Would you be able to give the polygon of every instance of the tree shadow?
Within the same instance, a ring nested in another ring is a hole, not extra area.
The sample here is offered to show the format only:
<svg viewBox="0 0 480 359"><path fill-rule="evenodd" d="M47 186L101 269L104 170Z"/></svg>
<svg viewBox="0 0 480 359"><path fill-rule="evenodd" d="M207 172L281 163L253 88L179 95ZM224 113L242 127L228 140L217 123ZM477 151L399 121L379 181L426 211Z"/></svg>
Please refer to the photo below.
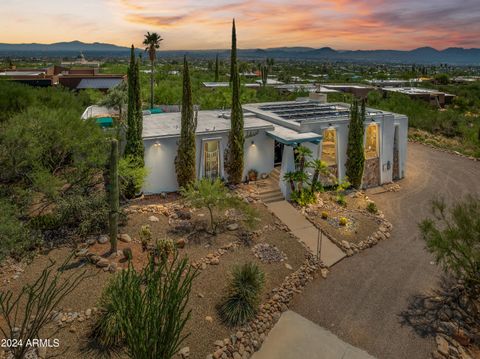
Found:
<svg viewBox="0 0 480 359"><path fill-rule="evenodd" d="M410 298L408 306L406 310L399 314L401 326L405 325L410 326L419 336L424 337L435 336L439 334L444 334L450 336L456 336L460 332L470 334L475 333L480 327L480 318L474 302L470 299L465 288L454 279L447 276L443 276L440 281L440 287L431 294L421 294L415 295ZM468 336L476 342L478 339L476 335Z"/></svg>

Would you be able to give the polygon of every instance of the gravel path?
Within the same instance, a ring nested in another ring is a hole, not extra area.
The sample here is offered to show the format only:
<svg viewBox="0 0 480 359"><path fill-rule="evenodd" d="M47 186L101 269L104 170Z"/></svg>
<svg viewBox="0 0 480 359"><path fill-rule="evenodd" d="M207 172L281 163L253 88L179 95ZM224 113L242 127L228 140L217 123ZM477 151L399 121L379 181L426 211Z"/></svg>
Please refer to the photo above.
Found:
<svg viewBox="0 0 480 359"><path fill-rule="evenodd" d="M369 195L379 206L394 226L391 238L376 245L376 246L344 260L334 266L327 280L317 279L306 288L303 294L296 298L291 309L332 332L347 342L362 349L379 358L405 359L429 358L434 345L434 339L430 337L423 338L416 334L411 327L401 325L401 313L407 308L409 300L416 295L430 291L438 285L442 270L432 263L432 257L425 251L423 242L419 237L417 223L430 214L430 200L437 195L442 195L449 201L455 201L462 195L469 193L480 194L480 163L431 149L418 144L408 144L407 178L399 182L401 191L375 194L379 189L370 190Z"/></svg>

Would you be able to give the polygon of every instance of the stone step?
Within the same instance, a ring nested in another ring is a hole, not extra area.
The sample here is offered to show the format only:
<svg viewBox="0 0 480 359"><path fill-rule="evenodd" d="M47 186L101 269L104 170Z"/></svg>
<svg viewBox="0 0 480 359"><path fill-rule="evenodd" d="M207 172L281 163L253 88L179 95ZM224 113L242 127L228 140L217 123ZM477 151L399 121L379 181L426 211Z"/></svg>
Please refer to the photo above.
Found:
<svg viewBox="0 0 480 359"><path fill-rule="evenodd" d="M276 190L268 193L262 194L260 196L261 200L265 203L269 203L285 200L281 191Z"/></svg>
<svg viewBox="0 0 480 359"><path fill-rule="evenodd" d="M284 199L283 195L279 195L281 196L268 198L266 199L262 199L263 202L267 204L281 201L284 201Z"/></svg>

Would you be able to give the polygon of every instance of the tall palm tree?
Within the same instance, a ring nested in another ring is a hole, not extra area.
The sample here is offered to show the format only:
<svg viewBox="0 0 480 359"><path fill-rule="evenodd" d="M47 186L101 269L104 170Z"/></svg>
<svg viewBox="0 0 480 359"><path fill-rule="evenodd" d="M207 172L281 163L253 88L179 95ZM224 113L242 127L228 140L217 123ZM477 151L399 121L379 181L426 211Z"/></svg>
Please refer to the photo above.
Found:
<svg viewBox="0 0 480 359"><path fill-rule="evenodd" d="M154 32L154 33L147 32L147 33L142 44L146 46L145 51L148 52L149 57L151 64L151 68L150 91L150 108L153 108L154 104L154 64L156 57L156 52L160 47L160 42L163 41L162 37L158 34Z"/></svg>

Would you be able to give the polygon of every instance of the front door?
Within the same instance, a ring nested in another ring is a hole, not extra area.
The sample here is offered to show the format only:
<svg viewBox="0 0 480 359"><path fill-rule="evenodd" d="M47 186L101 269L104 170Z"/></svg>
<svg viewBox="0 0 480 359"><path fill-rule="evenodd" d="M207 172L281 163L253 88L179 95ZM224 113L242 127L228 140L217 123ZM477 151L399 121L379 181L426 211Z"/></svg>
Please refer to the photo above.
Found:
<svg viewBox="0 0 480 359"><path fill-rule="evenodd" d="M213 140L209 141L204 141L204 177L213 179L220 176L220 148L218 140Z"/></svg>

